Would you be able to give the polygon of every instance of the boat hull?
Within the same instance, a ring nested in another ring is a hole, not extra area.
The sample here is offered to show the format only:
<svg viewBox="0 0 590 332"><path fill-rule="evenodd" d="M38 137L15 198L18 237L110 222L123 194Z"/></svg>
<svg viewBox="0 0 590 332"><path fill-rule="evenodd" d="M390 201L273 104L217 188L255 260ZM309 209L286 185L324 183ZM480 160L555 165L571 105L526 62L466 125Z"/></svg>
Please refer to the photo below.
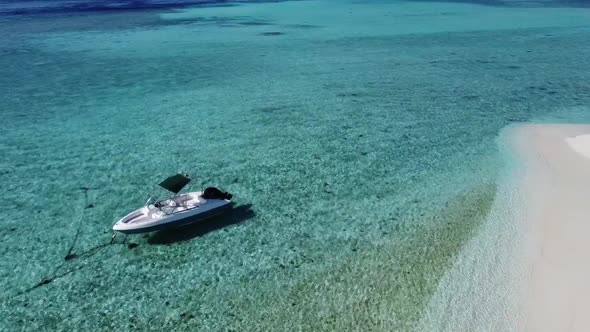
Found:
<svg viewBox="0 0 590 332"><path fill-rule="evenodd" d="M145 206L130 213L126 216L120 219L113 227L114 231L126 234L134 234L152 232L158 231L166 229L182 227L202 221L218 215L227 210L231 205L230 200L210 199L194 207L189 208L177 213L170 214L155 218L153 216L154 208ZM198 197L202 193L188 193Z"/></svg>

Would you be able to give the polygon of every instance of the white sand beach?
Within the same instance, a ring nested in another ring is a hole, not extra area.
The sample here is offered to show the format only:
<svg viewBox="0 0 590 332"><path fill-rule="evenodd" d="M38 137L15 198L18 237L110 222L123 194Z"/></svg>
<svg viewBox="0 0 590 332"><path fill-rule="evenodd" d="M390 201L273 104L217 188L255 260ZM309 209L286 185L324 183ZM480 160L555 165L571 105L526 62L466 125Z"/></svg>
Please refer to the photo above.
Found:
<svg viewBox="0 0 590 332"><path fill-rule="evenodd" d="M590 316L586 314L590 308L590 263L587 258L590 248L588 237L590 231L590 161L588 157L590 125L530 125L511 126L500 135L500 143L507 165L503 184L498 188L494 206L482 228L463 249L455 265L442 280L418 329L424 331L590 331Z"/></svg>
<svg viewBox="0 0 590 332"><path fill-rule="evenodd" d="M526 172L523 181L527 204L525 216L525 225L531 251L527 290L524 309L524 322L527 331L590 331L590 316L587 312L590 308L590 263L588 256L590 245L588 238L590 231L590 135L590 125L525 125L515 130L517 148L524 159Z"/></svg>

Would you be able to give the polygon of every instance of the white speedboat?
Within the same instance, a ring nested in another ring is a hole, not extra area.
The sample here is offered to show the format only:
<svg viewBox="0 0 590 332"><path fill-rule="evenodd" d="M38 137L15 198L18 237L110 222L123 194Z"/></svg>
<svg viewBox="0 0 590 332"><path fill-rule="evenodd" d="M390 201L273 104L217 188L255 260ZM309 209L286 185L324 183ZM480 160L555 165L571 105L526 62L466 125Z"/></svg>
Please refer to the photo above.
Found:
<svg viewBox="0 0 590 332"><path fill-rule="evenodd" d="M153 200L151 196L144 206L128 214L115 223L112 230L126 234L131 234L149 232L170 228L183 226L204 220L217 215L223 212L230 207L232 194L223 192L216 188L210 187L203 191L191 192L180 194L178 193L192 180L183 174L178 174L163 181L158 185L175 194L172 197L160 200Z"/></svg>

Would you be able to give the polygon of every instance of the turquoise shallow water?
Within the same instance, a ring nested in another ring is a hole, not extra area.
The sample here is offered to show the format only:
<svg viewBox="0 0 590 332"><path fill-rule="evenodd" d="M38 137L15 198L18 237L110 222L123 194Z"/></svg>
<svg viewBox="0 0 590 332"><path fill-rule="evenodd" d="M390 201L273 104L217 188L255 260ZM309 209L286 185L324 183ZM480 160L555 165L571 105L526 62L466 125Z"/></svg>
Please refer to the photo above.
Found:
<svg viewBox="0 0 590 332"><path fill-rule="evenodd" d="M414 328L428 306L438 284L472 235L483 226L494 201L501 162L495 141L501 129L510 124L529 121L588 121L590 100L589 11L579 8L514 8L451 3L302 1L217 7L33 16L1 16L0 94L3 119L0 125L0 181L2 188L0 292L0 330L262 330L406 330ZM114 221L143 202L160 179L180 170L195 174L199 185L215 185L234 193L237 207L226 216L187 230L123 238L108 246Z"/></svg>

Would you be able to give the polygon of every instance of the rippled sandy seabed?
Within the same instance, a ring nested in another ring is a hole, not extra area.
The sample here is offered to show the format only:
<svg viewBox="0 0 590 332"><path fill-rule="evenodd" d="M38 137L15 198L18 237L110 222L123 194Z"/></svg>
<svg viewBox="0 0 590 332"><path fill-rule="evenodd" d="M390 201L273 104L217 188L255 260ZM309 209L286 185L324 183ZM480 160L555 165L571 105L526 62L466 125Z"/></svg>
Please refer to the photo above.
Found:
<svg viewBox="0 0 590 332"><path fill-rule="evenodd" d="M35 10L39 3L21 5L31 10L15 11L18 1L0 6L0 257L0 330L119 331L331 331L462 330L513 330L519 320L512 299L518 275L512 252L518 248L518 232L513 226L510 169L499 134L506 125L532 121L586 121L590 119L590 11L575 3L521 2L456 3L412 1L341 1L319 0L116 10ZM141 205L160 180L180 170L194 174L198 186L215 185L234 193L236 205L229 214L183 230L118 238L109 246L112 224L125 213Z"/></svg>

